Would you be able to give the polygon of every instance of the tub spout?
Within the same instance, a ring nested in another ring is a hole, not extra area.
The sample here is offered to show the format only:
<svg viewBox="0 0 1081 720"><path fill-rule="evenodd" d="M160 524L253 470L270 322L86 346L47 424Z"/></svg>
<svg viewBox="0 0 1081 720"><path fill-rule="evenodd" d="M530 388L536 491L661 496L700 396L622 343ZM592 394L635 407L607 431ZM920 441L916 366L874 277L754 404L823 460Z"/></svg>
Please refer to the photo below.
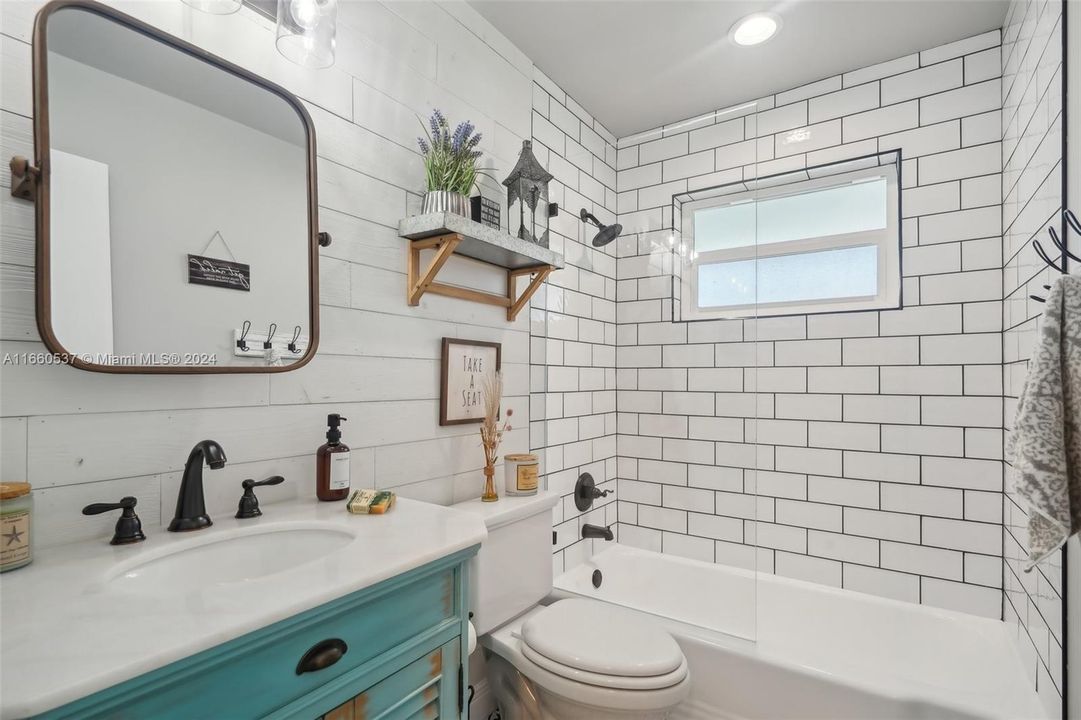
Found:
<svg viewBox="0 0 1081 720"><path fill-rule="evenodd" d="M598 539L602 538L607 541L613 541L614 535L610 527L599 526L590 524L583 524L581 533L582 539L589 539L591 538Z"/></svg>

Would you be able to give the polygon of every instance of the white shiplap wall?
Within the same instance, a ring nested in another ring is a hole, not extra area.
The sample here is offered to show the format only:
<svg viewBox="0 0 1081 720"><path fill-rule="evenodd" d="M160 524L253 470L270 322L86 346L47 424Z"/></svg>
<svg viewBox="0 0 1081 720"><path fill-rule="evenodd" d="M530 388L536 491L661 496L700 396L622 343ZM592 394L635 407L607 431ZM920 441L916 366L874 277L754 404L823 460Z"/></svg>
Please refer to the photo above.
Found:
<svg viewBox="0 0 1081 720"><path fill-rule="evenodd" d="M1004 200L1002 211L1004 267L1003 293L1005 429L1012 428L1017 398L1024 381L1043 306L1028 298L1030 294L1047 295L1042 286L1054 278L1029 243L1036 237L1049 252L1055 251L1045 229L1054 225L1063 237L1061 220L1063 168L1062 158L1063 108L1062 3L1051 1L1011 3L1003 31L1002 80L1002 191ZM1003 535L1004 561L1004 618L1014 631L1029 675L1049 711L1058 715L1063 693L1063 565L1058 553L1027 574L1022 570L1027 556L1027 518L1023 502L1013 493L1013 474L1007 467Z"/></svg>
<svg viewBox="0 0 1081 720"><path fill-rule="evenodd" d="M676 554L997 618L1001 616L1001 500L1002 496L1000 34L997 30L759 99L755 107L686 121L619 142L619 217L630 232L618 259L618 514L621 541ZM673 194L893 149L902 150L904 310L672 324L665 260ZM800 128L808 130L801 142L788 137Z"/></svg>
<svg viewBox="0 0 1081 720"><path fill-rule="evenodd" d="M353 450L353 486L395 487L402 495L449 503L480 493L482 456L475 426L438 427L438 363L441 336L501 341L509 405L523 421L503 444L504 453L529 449L529 362L544 365L544 355L530 355L530 320L526 312L510 324L501 309L440 297L426 297L417 309L404 304L405 243L395 232L399 218L419 210L423 175L415 143L419 118L440 107L452 121L471 120L485 136L481 146L493 175L501 179L514 165L523 139L533 136L535 89L533 64L465 3L340 3L338 58L333 68L313 72L291 64L275 52L272 24L248 10L226 17L201 14L174 0L153 2L112 2L120 9L285 86L304 101L316 124L319 159L320 223L335 239L321 254L321 340L318 357L301 371L271 376L110 376L54 366L0 366L0 471L4 480L28 480L34 485L37 505L36 542L42 546L108 534L116 518L80 516L83 504L135 495L147 529L171 518L182 467L191 445L207 437L220 441L230 459L226 469L204 473L210 514L233 511L242 479L282 473L288 483L261 491L265 501L314 493L314 451L324 440L326 413L340 412L349 418L343 436ZM33 317L33 221L31 204L10 198L6 190L0 195L3 243L0 258L0 352L13 354L42 351ZM3 155L31 155L30 33L38 2L3 2L2 7L0 114ZM456 257L444 271L453 282L500 291L504 275L494 269ZM614 278L614 258L609 269L583 252L569 252L570 265L552 283L597 285L573 264L597 263L596 276ZM614 138L591 124L590 132L603 134L598 156L605 162L614 156ZM593 184L592 164L564 183L578 191ZM575 239L578 220L564 217L560 232ZM614 304L614 289L602 285L589 292ZM597 167L601 181L614 191L614 170ZM505 189L490 182L484 194L502 199ZM546 91L573 106L549 81ZM592 206L599 213L610 197L602 194ZM568 464L593 462L576 456Z"/></svg>

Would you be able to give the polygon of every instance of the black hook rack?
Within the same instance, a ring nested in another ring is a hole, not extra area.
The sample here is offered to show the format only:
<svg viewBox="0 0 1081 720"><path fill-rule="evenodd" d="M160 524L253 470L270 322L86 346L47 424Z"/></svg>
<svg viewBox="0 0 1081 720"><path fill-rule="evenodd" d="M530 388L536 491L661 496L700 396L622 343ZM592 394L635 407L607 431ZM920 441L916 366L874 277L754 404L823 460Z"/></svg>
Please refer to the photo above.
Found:
<svg viewBox="0 0 1081 720"><path fill-rule="evenodd" d="M1054 246L1059 252L1057 261L1052 259L1050 255L1036 238L1032 240L1033 248L1044 263L1050 268L1061 274L1068 274L1068 260L1072 260L1081 264L1081 258L1074 254L1068 249L1067 244L1059 235L1053 226L1048 228L1048 233ZM1069 227L1077 234L1081 236L1081 222L1071 210L1065 208L1062 213L1063 218ZM1046 302L1046 298L1031 293L1028 298L1041 303ZM1051 285L1044 285L1044 290L1050 290Z"/></svg>
<svg viewBox="0 0 1081 720"><path fill-rule="evenodd" d="M263 349L268 350L272 348L272 340L276 332L277 328L277 324L272 322L269 326L266 340L263 343Z"/></svg>
<svg viewBox="0 0 1081 720"><path fill-rule="evenodd" d="M289 351L295 354L299 354L300 350L297 346L297 342L299 339L303 328L299 325L296 325L294 329L294 334L291 341L287 345Z"/></svg>

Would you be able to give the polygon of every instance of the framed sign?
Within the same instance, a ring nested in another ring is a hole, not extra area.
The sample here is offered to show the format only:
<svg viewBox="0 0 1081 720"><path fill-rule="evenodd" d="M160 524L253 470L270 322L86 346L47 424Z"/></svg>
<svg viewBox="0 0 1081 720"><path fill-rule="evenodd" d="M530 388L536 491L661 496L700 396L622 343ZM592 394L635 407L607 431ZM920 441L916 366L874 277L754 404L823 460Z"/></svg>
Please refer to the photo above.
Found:
<svg viewBox="0 0 1081 720"><path fill-rule="evenodd" d="M484 388L489 386L485 379L493 379L501 367L501 345L497 343L465 340L454 338L442 338L440 413L440 426L482 422L485 413L484 402Z"/></svg>
<svg viewBox="0 0 1081 720"><path fill-rule="evenodd" d="M250 266L247 264L212 258L204 256L188 254L188 281L192 284L199 284L238 290L246 292L250 291Z"/></svg>

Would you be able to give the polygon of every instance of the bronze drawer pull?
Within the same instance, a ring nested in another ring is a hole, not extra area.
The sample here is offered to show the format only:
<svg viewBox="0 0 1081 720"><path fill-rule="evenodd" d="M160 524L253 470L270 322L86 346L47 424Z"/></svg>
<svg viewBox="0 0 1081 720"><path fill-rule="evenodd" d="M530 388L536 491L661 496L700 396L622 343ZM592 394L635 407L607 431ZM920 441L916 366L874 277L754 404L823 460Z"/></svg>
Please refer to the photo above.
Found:
<svg viewBox="0 0 1081 720"><path fill-rule="evenodd" d="M296 668L296 674L300 675L309 672L314 672L322 670L335 664L345 655L348 649L347 644L341 639L334 638L321 641L310 648L301 658Z"/></svg>

